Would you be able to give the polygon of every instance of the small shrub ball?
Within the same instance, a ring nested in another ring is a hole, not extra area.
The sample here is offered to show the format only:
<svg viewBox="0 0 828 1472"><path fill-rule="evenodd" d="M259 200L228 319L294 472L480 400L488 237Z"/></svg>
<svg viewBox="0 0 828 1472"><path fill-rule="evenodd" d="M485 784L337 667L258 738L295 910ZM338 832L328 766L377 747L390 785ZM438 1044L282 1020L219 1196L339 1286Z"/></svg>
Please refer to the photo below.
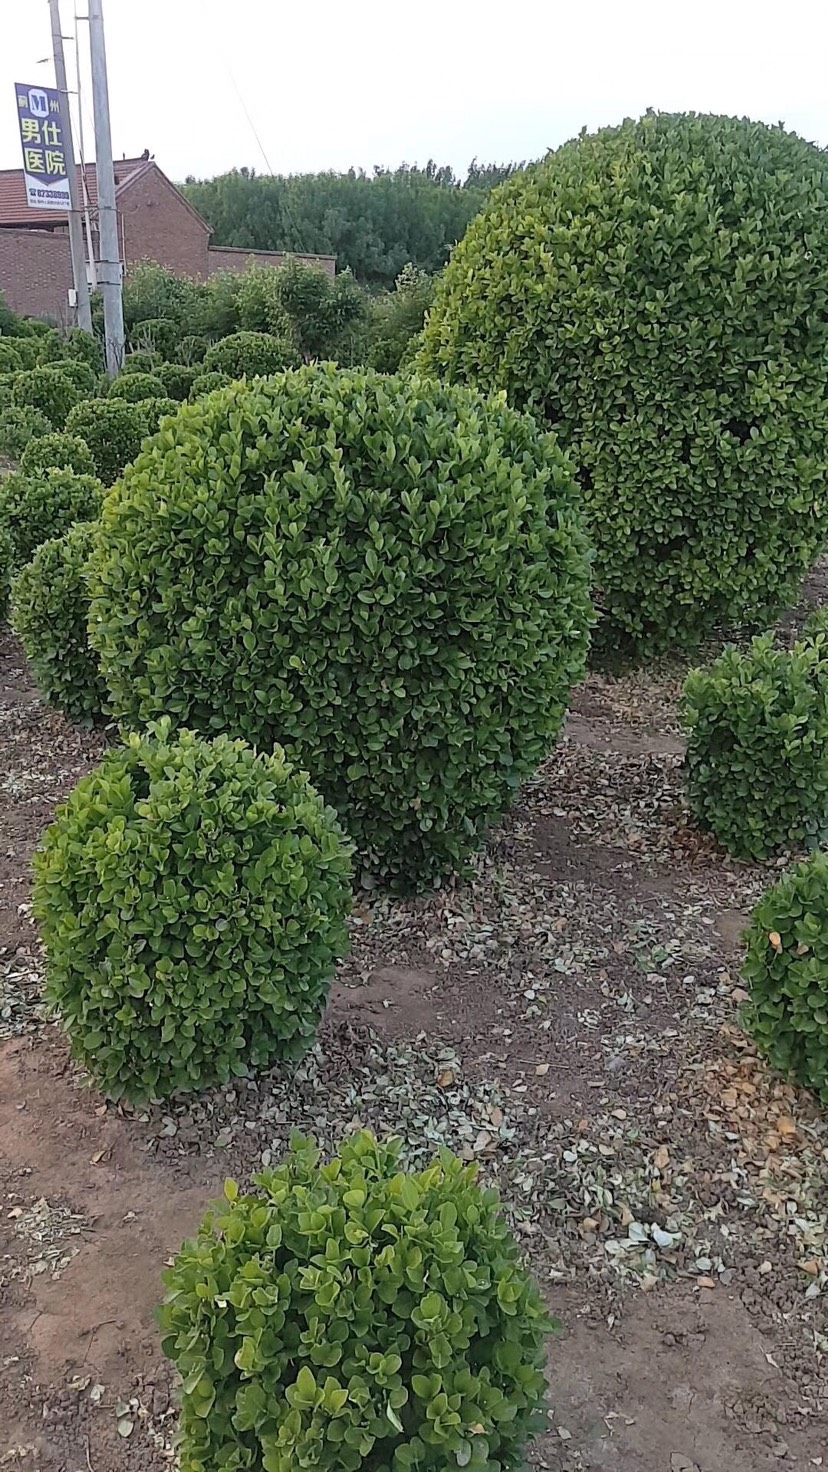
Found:
<svg viewBox="0 0 828 1472"><path fill-rule="evenodd" d="M494 1190L478 1185L475 1166L464 1165L447 1150L427 1168L406 1174L400 1167L400 1141L380 1144L366 1132L345 1141L340 1155L324 1165L311 1141L295 1140L285 1162L259 1176L255 1193L241 1195L232 1179L225 1184L227 1204L214 1209L165 1275L167 1289L161 1315L163 1347L182 1377L181 1472L297 1472L301 1467L323 1472L448 1472L506 1472L523 1467L528 1440L544 1425L546 1338L552 1326L535 1283L523 1267Z"/></svg>
<svg viewBox="0 0 828 1472"><path fill-rule="evenodd" d="M268 751L277 741L310 772L361 851L365 870L408 887L435 880L464 861L551 747L563 720L571 684L583 670L590 618L587 563L572 471L551 437L539 435L532 419L466 390L357 372L339 372L327 366L234 385L178 410L106 499L90 578L92 634L118 714L136 727L165 714L206 733L229 731Z"/></svg>
<svg viewBox="0 0 828 1472"><path fill-rule="evenodd" d="M578 466L589 528L596 544L595 580L602 617L595 637L607 653L644 656L675 646L692 647L719 622L765 626L791 600L825 539L828 513L828 162L825 152L780 128L722 116L652 115L573 141L497 189L452 255L428 321L419 366L444 378L498 391L556 431Z"/></svg>
<svg viewBox="0 0 828 1472"><path fill-rule="evenodd" d="M107 753L97 770L80 781L47 833L35 861L35 904L47 955L47 996L61 1018L73 1050L109 1096L142 1100L205 1087L306 1051L314 1039L336 961L347 949L350 859L334 815L279 750L258 756L246 743L220 736L209 742L184 729L175 737L166 721Z"/></svg>
<svg viewBox="0 0 828 1472"><path fill-rule="evenodd" d="M85 573L94 534L93 522L78 522L60 537L43 542L15 578L11 589L11 623L22 642L42 698L73 720L87 724L99 718L105 710L107 694L95 652L88 639L89 597Z"/></svg>

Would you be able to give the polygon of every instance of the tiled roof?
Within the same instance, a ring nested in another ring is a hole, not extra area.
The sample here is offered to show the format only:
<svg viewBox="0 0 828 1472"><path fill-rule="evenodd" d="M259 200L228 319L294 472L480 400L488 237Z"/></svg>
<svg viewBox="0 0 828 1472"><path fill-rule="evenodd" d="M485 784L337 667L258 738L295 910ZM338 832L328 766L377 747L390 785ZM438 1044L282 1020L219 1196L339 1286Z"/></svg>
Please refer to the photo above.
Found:
<svg viewBox="0 0 828 1472"><path fill-rule="evenodd" d="M27 203L23 169L0 170L0 226L28 226L33 228L67 220L65 212L30 208ZM153 166L152 161L141 159L115 160L116 196L141 174ZM87 164L85 169L87 194L92 208L97 207L97 182L94 164ZM78 166L78 180L80 185L83 170Z"/></svg>

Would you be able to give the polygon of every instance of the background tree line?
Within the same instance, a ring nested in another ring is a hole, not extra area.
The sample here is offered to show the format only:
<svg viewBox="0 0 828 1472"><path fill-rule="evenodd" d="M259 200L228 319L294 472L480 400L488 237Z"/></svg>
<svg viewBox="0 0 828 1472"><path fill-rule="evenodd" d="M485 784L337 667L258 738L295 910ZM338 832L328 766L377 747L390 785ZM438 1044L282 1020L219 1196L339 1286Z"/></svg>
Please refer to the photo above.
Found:
<svg viewBox="0 0 828 1472"><path fill-rule="evenodd" d="M339 270L349 268L360 283L370 288L391 288L406 264L431 274L443 269L451 249L482 206L489 191L523 165L515 163L482 165L474 159L462 179L449 167L429 162L424 168L404 164L393 170L357 171L265 176L245 167L203 182L188 178L183 192L212 227L216 245L336 255Z"/></svg>

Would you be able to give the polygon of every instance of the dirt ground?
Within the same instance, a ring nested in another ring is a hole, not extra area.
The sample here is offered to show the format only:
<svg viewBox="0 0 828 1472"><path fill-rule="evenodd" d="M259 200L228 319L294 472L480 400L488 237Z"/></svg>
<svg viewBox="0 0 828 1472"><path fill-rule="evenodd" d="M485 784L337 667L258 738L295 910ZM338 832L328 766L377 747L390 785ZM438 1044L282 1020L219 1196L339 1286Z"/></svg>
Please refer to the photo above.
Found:
<svg viewBox="0 0 828 1472"><path fill-rule="evenodd" d="M0 1465L38 1472L158 1472L174 1461L174 1388L154 1323L161 1271L230 1173L242 1180L277 1157L294 1125L331 1147L358 1123L402 1134L413 1165L443 1142L476 1160L498 1185L526 1254L562 1327L550 1351L549 1431L532 1450L532 1465L562 1472L736 1472L828 1467L828 1126L810 1100L770 1076L740 1030L740 933L751 907L778 869L733 865L689 824L681 802L678 669L611 680L593 674L577 693L565 738L465 885L415 903L366 898L356 909L353 954L339 974L318 1046L291 1077L276 1073L142 1114L106 1104L70 1060L64 1040L41 1008L41 958L28 904L30 854L55 805L96 758L105 737L73 730L39 704L17 643L0 635L0 1393Z"/></svg>

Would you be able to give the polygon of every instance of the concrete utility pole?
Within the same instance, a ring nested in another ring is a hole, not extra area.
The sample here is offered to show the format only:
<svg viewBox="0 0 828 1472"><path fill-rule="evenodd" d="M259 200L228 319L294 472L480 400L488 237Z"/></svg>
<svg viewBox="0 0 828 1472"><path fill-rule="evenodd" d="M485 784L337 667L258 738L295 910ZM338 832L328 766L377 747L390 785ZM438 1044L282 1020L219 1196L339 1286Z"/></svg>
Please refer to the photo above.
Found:
<svg viewBox="0 0 828 1472"><path fill-rule="evenodd" d="M123 365L124 349L124 330L122 296L122 270L120 258L112 149L102 0L89 0L88 15L89 19L98 201L99 247L98 279L102 289L105 329L106 370L110 379L115 379Z"/></svg>
<svg viewBox="0 0 828 1472"><path fill-rule="evenodd" d="M70 248L76 300L78 325L87 332L92 333L92 322L83 239L83 232L68 92L58 0L49 0L56 83L59 94L61 124L70 198L69 225Z"/></svg>

